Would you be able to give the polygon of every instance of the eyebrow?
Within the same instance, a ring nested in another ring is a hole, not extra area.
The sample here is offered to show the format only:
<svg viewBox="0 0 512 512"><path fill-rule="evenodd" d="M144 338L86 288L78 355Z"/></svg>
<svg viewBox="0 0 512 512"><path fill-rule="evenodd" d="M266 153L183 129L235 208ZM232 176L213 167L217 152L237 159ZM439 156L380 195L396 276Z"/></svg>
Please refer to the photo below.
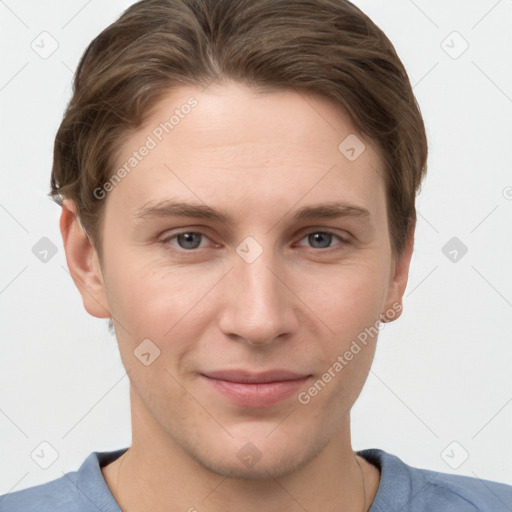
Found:
<svg viewBox="0 0 512 512"><path fill-rule="evenodd" d="M232 223L232 219L228 213L214 209L206 205L185 203L169 200L165 200L152 205L147 204L137 210L133 216L134 220L143 220L156 218L177 217L185 217L214 220L227 224ZM319 219L330 219L346 217L358 217L370 219L371 215L369 210L363 207L357 205L341 202L328 203L306 206L299 209L294 213L294 218L298 220Z"/></svg>

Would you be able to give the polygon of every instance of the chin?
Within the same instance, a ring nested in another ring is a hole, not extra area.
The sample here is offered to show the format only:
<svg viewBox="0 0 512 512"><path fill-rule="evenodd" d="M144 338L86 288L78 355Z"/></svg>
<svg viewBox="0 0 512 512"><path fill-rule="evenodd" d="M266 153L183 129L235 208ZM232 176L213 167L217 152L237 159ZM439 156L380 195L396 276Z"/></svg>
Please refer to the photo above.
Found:
<svg viewBox="0 0 512 512"><path fill-rule="evenodd" d="M268 436L272 429L265 429L264 433L234 437L226 444L210 441L208 450L198 449L198 445L188 447L189 455L205 469L220 476L243 480L265 480L283 477L296 471L316 457L328 442L317 439L315 443L311 444L311 436L304 439L291 433L285 437L279 435L275 432Z"/></svg>
<svg viewBox="0 0 512 512"><path fill-rule="evenodd" d="M247 480L266 480L283 477L294 472L307 462L297 457L297 454L279 454L275 452L266 457L263 453L261 458L256 462L245 462L238 459L236 452L229 458L224 453L224 458L209 457L202 454L198 457L196 457L196 461L209 471L223 477L228 477L232 479Z"/></svg>

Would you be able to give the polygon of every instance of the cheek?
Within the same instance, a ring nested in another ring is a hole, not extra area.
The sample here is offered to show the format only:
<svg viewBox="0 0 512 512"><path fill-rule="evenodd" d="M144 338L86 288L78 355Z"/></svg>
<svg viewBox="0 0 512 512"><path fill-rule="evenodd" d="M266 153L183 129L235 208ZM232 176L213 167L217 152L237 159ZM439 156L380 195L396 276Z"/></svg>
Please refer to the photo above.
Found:
<svg viewBox="0 0 512 512"><path fill-rule="evenodd" d="M360 262L344 265L337 268L332 267L321 275L317 274L312 278L305 277L302 281L301 287L304 292L300 296L304 303L315 312L326 328L326 333L337 340L337 348L340 348L366 328L374 325L382 311L388 286L387 279L388 274L385 267L377 261Z"/></svg>
<svg viewBox="0 0 512 512"><path fill-rule="evenodd" d="M382 325L379 321L382 304L382 284L375 280L340 279L340 281L332 280L328 293L318 297L314 307L326 328L325 335L321 341L321 356L322 362L318 377L321 382L316 381L315 387L321 390L322 398L317 402L320 408L335 411L341 415L350 408L357 398L367 378L374 357L378 336Z"/></svg>
<svg viewBox="0 0 512 512"><path fill-rule="evenodd" d="M321 355L322 363L318 377L323 382L318 382L311 391L323 396L317 402L317 407L335 410L341 415L350 408L359 394L366 380L374 356L380 325L378 321L384 302L385 293L387 289L387 270L375 260L367 260L365 264L349 265L330 272L328 280L324 277L306 285L303 289L308 291L304 296L304 301L317 315L324 327L325 336L321 340Z"/></svg>
<svg viewBox="0 0 512 512"><path fill-rule="evenodd" d="M167 347L171 341L174 348L179 340L187 340L187 332L193 324L196 333L208 318L208 313L211 309L211 298L209 292L219 280L218 272L195 272L185 267L163 267L161 262L149 262L134 258L111 268L107 282L107 296L112 314L117 321L125 327L121 334L128 337L136 344L146 337L152 339L162 347Z"/></svg>

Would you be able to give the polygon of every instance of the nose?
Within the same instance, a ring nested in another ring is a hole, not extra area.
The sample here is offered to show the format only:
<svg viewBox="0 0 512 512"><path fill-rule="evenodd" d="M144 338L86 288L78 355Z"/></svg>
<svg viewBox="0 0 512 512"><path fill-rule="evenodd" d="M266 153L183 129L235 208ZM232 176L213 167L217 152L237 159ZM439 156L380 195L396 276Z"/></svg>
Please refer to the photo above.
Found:
<svg viewBox="0 0 512 512"><path fill-rule="evenodd" d="M223 287L221 291L224 298L220 314L219 327L226 336L244 341L252 346L263 346L271 343L279 339L284 339L297 330L298 325L297 316L297 299L289 287L283 262L279 264L272 251L267 249L255 261L249 262L234 254L234 267L223 281Z"/></svg>

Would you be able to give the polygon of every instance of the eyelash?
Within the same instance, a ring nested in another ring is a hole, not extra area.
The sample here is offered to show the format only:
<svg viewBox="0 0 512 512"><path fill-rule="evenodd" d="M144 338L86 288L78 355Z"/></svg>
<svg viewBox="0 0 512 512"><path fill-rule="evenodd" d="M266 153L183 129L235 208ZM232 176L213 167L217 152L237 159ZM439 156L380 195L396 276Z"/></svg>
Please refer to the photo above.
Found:
<svg viewBox="0 0 512 512"><path fill-rule="evenodd" d="M327 230L312 230L312 231L305 233L303 237L299 240L301 241L313 234L317 234L319 233L329 235L340 240L341 249L345 246L350 244L350 241L331 231ZM170 245L171 241L177 239L180 235L187 234L191 234L200 235L208 239L210 238L204 233L199 231L185 230L174 234L163 239L161 243L164 245ZM177 251L185 253L190 253L199 251L202 248L200 247L192 249L185 249L181 247L177 246ZM316 251L326 252L330 250L335 250L335 247L332 246L324 248L319 248L309 247Z"/></svg>

